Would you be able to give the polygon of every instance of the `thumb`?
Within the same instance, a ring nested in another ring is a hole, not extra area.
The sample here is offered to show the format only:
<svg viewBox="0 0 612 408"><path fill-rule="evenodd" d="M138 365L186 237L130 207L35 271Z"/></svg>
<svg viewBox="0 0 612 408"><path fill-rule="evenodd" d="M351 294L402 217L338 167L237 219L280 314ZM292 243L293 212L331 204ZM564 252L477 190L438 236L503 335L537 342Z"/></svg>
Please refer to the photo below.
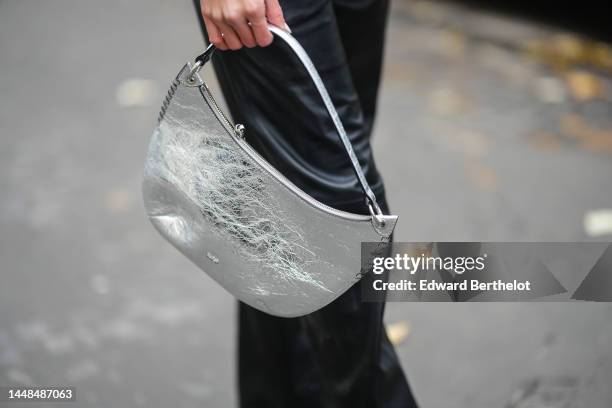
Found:
<svg viewBox="0 0 612 408"><path fill-rule="evenodd" d="M290 33L291 31L284 18L283 12L278 0L265 0L266 12L266 16L269 23L284 29Z"/></svg>

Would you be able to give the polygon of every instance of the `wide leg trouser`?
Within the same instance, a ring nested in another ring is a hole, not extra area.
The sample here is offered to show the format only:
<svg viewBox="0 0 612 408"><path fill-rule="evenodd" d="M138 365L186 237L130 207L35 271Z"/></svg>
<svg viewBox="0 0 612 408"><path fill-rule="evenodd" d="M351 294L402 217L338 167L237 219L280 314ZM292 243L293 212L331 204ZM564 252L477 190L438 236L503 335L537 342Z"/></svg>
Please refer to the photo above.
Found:
<svg viewBox="0 0 612 408"><path fill-rule="evenodd" d="M361 408L412 408L416 405L396 354L383 329L384 303L361 302L361 286L370 283L370 274L325 308L304 317L288 319L271 316L239 303L238 381L240 406L244 408ZM289 52L276 42L270 47L216 53L212 61L234 121L245 124L247 141L272 164L299 187L326 204L349 212L366 213L364 198L336 132L309 78ZM383 210L387 211L382 180L376 170L370 147L370 136L373 127L382 62L384 38L388 7L388 0L281 0L285 17L294 35L310 55L330 94L362 166Z"/></svg>

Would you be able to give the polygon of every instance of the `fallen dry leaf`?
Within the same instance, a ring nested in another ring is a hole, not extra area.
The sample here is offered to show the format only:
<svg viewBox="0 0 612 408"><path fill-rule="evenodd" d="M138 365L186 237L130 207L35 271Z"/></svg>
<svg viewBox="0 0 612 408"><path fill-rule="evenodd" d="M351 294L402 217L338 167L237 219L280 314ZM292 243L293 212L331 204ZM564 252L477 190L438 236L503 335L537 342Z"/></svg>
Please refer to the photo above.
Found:
<svg viewBox="0 0 612 408"><path fill-rule="evenodd" d="M408 322L403 321L401 322L392 323L386 325L386 329L387 335L390 341L394 345L398 345L404 342L409 335L411 328Z"/></svg>
<svg viewBox="0 0 612 408"><path fill-rule="evenodd" d="M603 94L603 85L597 76L585 71L572 71L565 75L566 82L571 93L574 98L580 101L588 101L597 98Z"/></svg>
<svg viewBox="0 0 612 408"><path fill-rule="evenodd" d="M612 71L612 47L606 43L588 40L584 38L568 34L562 34L547 38L537 39L526 42L523 46L523 50L532 58L559 70L564 71L576 66L587 66Z"/></svg>
<svg viewBox="0 0 612 408"><path fill-rule="evenodd" d="M598 68L604 68L602 69L612 70L612 48L608 44L602 43L595 43L591 49L590 56L591 61L594 66Z"/></svg>

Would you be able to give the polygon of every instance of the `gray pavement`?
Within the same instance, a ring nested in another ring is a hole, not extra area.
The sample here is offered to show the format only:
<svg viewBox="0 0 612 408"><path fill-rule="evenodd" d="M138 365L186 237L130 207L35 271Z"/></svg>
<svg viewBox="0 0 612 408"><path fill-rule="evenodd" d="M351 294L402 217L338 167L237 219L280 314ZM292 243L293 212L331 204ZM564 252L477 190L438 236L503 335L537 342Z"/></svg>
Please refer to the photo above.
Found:
<svg viewBox="0 0 612 408"><path fill-rule="evenodd" d="M234 301L157 235L144 217L139 190L144 154L163 94L179 65L203 47L190 1L132 0L97 1L0 1L0 385L74 385L78 407L235 407L234 362ZM556 241L611 240L612 228L606 216L612 207L612 77L605 58L580 60L594 45L550 29L438 3L395 1L388 38L387 60L374 146L378 165L385 178L391 207L402 216L396 240ZM410 330L397 349L422 407L566 407L603 408L612 406L612 307L607 304L563 303L519 304L435 304L389 303L387 322L401 322Z"/></svg>

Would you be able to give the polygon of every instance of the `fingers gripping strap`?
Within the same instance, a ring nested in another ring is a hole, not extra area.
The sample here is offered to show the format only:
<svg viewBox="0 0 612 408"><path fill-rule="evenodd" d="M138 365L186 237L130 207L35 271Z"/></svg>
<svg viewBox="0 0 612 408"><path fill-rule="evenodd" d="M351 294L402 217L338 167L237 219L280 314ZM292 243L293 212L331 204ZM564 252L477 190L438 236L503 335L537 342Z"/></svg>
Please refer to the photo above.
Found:
<svg viewBox="0 0 612 408"><path fill-rule="evenodd" d="M307 53L295 38L285 31L275 26L269 25L270 31L287 43L299 59L306 69L319 93L324 104L334 124L341 140L348 155L363 191L367 198L368 204L373 215L382 215L374 194L366 180L364 173L356 156L352 145L348 137L337 112L326 89L322 80ZM209 60L215 48L212 43L204 53L196 58L196 66L194 66L194 71L198 69Z"/></svg>

